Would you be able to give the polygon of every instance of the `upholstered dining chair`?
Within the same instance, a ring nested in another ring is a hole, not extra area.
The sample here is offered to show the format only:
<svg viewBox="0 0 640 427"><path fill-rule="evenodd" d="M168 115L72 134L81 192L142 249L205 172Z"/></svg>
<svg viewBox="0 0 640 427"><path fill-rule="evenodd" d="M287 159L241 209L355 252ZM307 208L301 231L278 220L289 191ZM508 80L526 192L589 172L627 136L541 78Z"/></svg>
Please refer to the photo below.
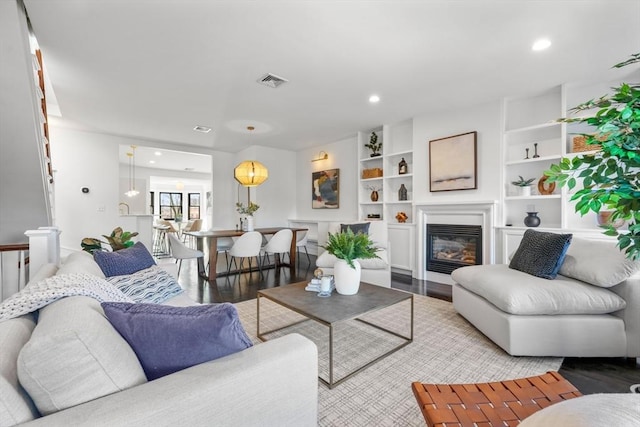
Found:
<svg viewBox="0 0 640 427"><path fill-rule="evenodd" d="M169 243L171 254L178 264L178 271L177 276L179 277L182 261L185 259L196 259L204 256L203 252L198 250L192 249L183 244L178 238L175 233L168 233L167 236Z"/></svg>
<svg viewBox="0 0 640 427"><path fill-rule="evenodd" d="M290 251L293 234L290 229L284 229L279 231L262 247L261 252L263 256L262 261L264 266L264 259L266 258L267 262L270 262L269 258L269 254L274 254L276 268L280 265L282 258L285 253L289 253Z"/></svg>
<svg viewBox="0 0 640 427"><path fill-rule="evenodd" d="M262 270L260 262L260 255L262 239L262 233L255 231L247 232L238 237L228 251L228 255L230 256L227 266L227 271L231 273L231 264L233 263L236 269L240 273L240 268L238 268L237 258L241 258L240 267L242 267L242 263L246 257L249 261L249 271L251 271L252 265L252 258L255 258L261 275L262 275Z"/></svg>
<svg viewBox="0 0 640 427"><path fill-rule="evenodd" d="M305 232L298 233L297 236L296 248L297 254L297 259L299 264L300 256L299 258L301 248L304 248L309 264L311 263L307 248L308 238L308 231L303 231Z"/></svg>

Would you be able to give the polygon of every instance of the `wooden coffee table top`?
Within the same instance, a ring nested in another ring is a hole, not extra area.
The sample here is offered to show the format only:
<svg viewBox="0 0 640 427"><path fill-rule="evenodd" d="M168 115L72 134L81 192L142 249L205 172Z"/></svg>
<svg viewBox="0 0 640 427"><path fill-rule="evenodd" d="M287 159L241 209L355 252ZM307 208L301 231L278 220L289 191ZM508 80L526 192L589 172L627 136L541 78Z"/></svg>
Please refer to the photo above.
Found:
<svg viewBox="0 0 640 427"><path fill-rule="evenodd" d="M314 320L327 324L353 319L366 313L394 305L402 301L412 299L411 293L361 282L358 293L354 295L340 295L334 290L331 296L326 298L318 297L317 292L305 291L307 281L258 291L258 297L264 297Z"/></svg>

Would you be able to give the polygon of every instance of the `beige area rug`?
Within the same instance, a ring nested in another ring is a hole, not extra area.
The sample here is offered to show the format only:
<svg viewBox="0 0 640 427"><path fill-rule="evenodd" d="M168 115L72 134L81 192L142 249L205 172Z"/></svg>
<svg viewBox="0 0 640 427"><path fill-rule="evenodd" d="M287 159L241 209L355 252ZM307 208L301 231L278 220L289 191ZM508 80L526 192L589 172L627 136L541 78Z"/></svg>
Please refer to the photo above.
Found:
<svg viewBox="0 0 640 427"><path fill-rule="evenodd" d="M559 370L563 358L512 357L488 339L454 311L451 303L415 294L414 342L376 363L331 390L319 381L319 426L424 426L425 422L411 390L411 382L416 381L427 383L462 383L496 381L538 375L550 370ZM395 346L401 341L397 338L357 321L350 321L334 330L336 345L334 373L338 378ZM328 328L313 321L307 321L280 332L271 334L269 338L291 332L298 332L314 341L318 347L320 376L328 379ZM366 320L404 334L409 332L410 306L407 301L395 306L367 315ZM303 319L300 315L265 299L261 299L261 331L272 330ZM256 336L256 299L236 304L242 323L255 344L260 342Z"/></svg>

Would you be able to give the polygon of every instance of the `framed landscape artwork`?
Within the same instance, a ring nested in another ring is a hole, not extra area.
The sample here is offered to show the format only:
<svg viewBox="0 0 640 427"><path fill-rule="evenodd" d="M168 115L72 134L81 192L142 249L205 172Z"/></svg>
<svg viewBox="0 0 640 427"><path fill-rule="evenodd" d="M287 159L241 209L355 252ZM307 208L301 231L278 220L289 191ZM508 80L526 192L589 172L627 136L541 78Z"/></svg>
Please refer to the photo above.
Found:
<svg viewBox="0 0 640 427"><path fill-rule="evenodd" d="M312 172L312 209L337 209L339 206L339 169L331 169L323 171Z"/></svg>
<svg viewBox="0 0 640 427"><path fill-rule="evenodd" d="M439 139L429 140L429 158L430 192L477 189L477 155L476 151L477 131L471 132Z"/></svg>

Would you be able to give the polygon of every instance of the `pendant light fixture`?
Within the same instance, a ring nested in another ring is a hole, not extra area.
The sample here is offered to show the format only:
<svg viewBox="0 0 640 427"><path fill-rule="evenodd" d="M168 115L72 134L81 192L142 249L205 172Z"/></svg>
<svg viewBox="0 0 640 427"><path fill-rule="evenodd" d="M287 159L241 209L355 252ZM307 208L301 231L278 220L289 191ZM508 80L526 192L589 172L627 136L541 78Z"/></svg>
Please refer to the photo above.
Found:
<svg viewBox="0 0 640 427"><path fill-rule="evenodd" d="M268 179L268 170L263 164L255 160L245 160L236 166L234 170L234 178L243 186L247 187L248 197L248 201L250 204L250 194L249 192L251 187L256 187L260 185ZM247 129L250 133L255 129L253 126L248 126Z"/></svg>
<svg viewBox="0 0 640 427"><path fill-rule="evenodd" d="M135 152L136 146L131 144L132 151L126 153L128 157L129 161L129 190L124 194L128 197L135 197L140 193L135 188Z"/></svg>

